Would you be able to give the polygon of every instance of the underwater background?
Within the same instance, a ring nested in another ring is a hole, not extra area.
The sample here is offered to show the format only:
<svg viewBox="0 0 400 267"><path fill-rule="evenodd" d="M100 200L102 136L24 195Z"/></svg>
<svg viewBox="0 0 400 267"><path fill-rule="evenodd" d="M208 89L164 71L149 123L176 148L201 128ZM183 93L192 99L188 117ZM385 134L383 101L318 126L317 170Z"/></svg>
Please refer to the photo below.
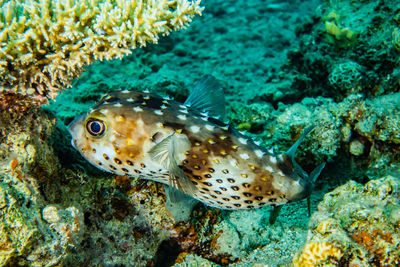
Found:
<svg viewBox="0 0 400 267"><path fill-rule="evenodd" d="M105 36L93 37L93 51L89 44L73 47L86 34L75 18L69 27L47 25L44 19L47 15L60 22L70 13L59 11L67 8L81 13L82 25L92 24L85 16L103 2L120 7L129 2L138 3L143 1L70 1L43 1L42 10L60 9L37 15L38 30L49 33L46 38L34 33L36 28L19 30L25 19L21 19L24 9L36 18L31 8L40 6L40 1L1 1L0 24L0 141L0 266L399 266L400 260L400 1L368 0L253 0L206 0L189 4L185 1L154 1L168 7L159 9L161 16L171 24L170 30L158 25L143 26L143 39L116 35L124 30L94 25L91 29ZM105 94L116 90L148 91L170 97L183 103L195 84L206 75L213 75L225 92L227 117L232 125L261 141L262 145L279 153L286 152L308 125L316 126L298 149L296 160L309 172L323 162L327 162L311 196L311 217L305 200L284 205L274 225L269 224L271 207L250 210L226 211L197 204L192 210L185 206L173 207L183 214L176 218L165 208L166 196L163 186L154 182L102 172L91 165L72 147L67 125L76 117L88 111ZM105 25L112 23L113 12L102 6L108 16L102 17ZM159 14L155 11L132 21L134 25ZM121 40L106 40L111 31ZM141 35L141 30L135 29L134 34Z"/></svg>

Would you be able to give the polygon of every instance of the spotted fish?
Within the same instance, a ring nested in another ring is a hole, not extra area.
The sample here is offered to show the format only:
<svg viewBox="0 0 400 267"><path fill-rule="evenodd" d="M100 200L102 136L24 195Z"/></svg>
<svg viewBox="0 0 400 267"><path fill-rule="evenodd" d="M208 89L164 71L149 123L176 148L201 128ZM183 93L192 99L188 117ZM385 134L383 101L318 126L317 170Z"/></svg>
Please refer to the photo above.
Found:
<svg viewBox="0 0 400 267"><path fill-rule="evenodd" d="M311 128L307 129L296 143L284 154L276 155L264 148L247 136L222 121L225 103L222 89L213 77L207 76L198 83L184 104L146 92L123 91L110 93L102 98L88 113L77 118L68 126L72 137L72 144L90 163L103 170L116 174L134 176L163 183L170 186L169 194L173 202L177 197L179 192L186 194L210 206L225 209L250 209L270 205L280 205L309 196L315 181L324 166L323 164L317 167L309 176L294 159L295 151Z"/></svg>

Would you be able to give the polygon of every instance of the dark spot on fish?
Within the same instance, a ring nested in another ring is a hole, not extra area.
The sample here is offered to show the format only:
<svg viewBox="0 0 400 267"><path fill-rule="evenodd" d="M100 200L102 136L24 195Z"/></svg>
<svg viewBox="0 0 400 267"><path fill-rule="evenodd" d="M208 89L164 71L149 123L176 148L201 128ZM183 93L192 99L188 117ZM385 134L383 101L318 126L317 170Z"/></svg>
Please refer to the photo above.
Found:
<svg viewBox="0 0 400 267"><path fill-rule="evenodd" d="M193 175L194 178L198 180L202 180L202 177L197 175Z"/></svg>
<svg viewBox="0 0 400 267"><path fill-rule="evenodd" d="M170 121L168 122L164 122L164 127L168 127L174 130L177 129L182 129L182 133L184 134L188 134L186 130L185 129L185 125L180 123L170 122Z"/></svg>
<svg viewBox="0 0 400 267"><path fill-rule="evenodd" d="M248 205L247 208L249 209L253 209L255 207L252 205Z"/></svg>
<svg viewBox="0 0 400 267"><path fill-rule="evenodd" d="M257 204L260 206L262 206L266 204L265 202L261 202Z"/></svg>
<svg viewBox="0 0 400 267"><path fill-rule="evenodd" d="M133 166L134 164L132 161L128 160L126 162L128 165Z"/></svg>
<svg viewBox="0 0 400 267"><path fill-rule="evenodd" d="M208 168L208 169L210 173L214 173L216 171L212 168Z"/></svg>
<svg viewBox="0 0 400 267"><path fill-rule="evenodd" d="M210 198L206 196L202 196L204 197L203 198L208 199ZM199 191L204 194L206 193L204 192L203 192Z"/></svg>
<svg viewBox="0 0 400 267"><path fill-rule="evenodd" d="M146 165L142 163L140 164L141 168L146 168Z"/></svg>
<svg viewBox="0 0 400 267"><path fill-rule="evenodd" d="M243 183L243 187L248 188L250 187L250 184L248 183Z"/></svg>
<svg viewBox="0 0 400 267"><path fill-rule="evenodd" d="M252 204L254 202L251 200L245 200L244 202L247 204Z"/></svg>
<svg viewBox="0 0 400 267"><path fill-rule="evenodd" d="M252 195L252 194L248 192L244 192L243 195L247 197L251 197Z"/></svg>
<svg viewBox="0 0 400 267"><path fill-rule="evenodd" d="M157 132L152 135L151 140L152 142L157 143L160 141L163 136L164 135L160 132Z"/></svg>
<svg viewBox="0 0 400 267"><path fill-rule="evenodd" d="M109 166L112 170L116 170L118 169L114 166L110 164Z"/></svg>
<svg viewBox="0 0 400 267"><path fill-rule="evenodd" d="M277 199L275 198L271 198L267 201L272 202L276 202Z"/></svg>
<svg viewBox="0 0 400 267"><path fill-rule="evenodd" d="M208 182L203 182L204 185L208 186L212 186L212 184Z"/></svg>
<svg viewBox="0 0 400 267"><path fill-rule="evenodd" d="M238 196L232 196L233 199L238 200L241 198Z"/></svg>
<svg viewBox="0 0 400 267"><path fill-rule="evenodd" d="M207 192L209 192L209 189L208 189L204 187L202 188L201 189Z"/></svg>
<svg viewBox="0 0 400 267"><path fill-rule="evenodd" d="M215 180L219 183L220 183L224 182L220 179L217 179Z"/></svg>
<svg viewBox="0 0 400 267"><path fill-rule="evenodd" d="M211 197L216 199L217 197L218 196L212 195L211 196Z"/></svg>
<svg viewBox="0 0 400 267"><path fill-rule="evenodd" d="M200 170L200 166L199 165L195 165L192 167L196 170Z"/></svg>
<svg viewBox="0 0 400 267"><path fill-rule="evenodd" d="M236 207L241 207L241 204L237 203L233 205Z"/></svg>
<svg viewBox="0 0 400 267"><path fill-rule="evenodd" d="M136 169L133 171L138 174L139 174L141 173L142 172Z"/></svg>
<svg viewBox="0 0 400 267"><path fill-rule="evenodd" d="M227 191L227 189L223 187L218 187L223 191Z"/></svg>
<svg viewBox="0 0 400 267"><path fill-rule="evenodd" d="M228 169L224 169L223 168L222 173L227 174L229 173L229 170Z"/></svg>
<svg viewBox="0 0 400 267"><path fill-rule="evenodd" d="M192 170L185 167L182 167L182 170L186 173L191 174L194 172Z"/></svg>
<svg viewBox="0 0 400 267"><path fill-rule="evenodd" d="M194 185L198 185L198 183L197 182L192 180L192 182Z"/></svg>
<svg viewBox="0 0 400 267"><path fill-rule="evenodd" d="M219 204L222 205L224 203L220 201L216 201L218 205Z"/></svg>
<svg viewBox="0 0 400 267"><path fill-rule="evenodd" d="M230 187L235 191L238 191L239 189L239 187L235 186Z"/></svg>
<svg viewBox="0 0 400 267"><path fill-rule="evenodd" d="M121 168L121 170L128 173L129 171L129 170L125 168Z"/></svg>
<svg viewBox="0 0 400 267"><path fill-rule="evenodd" d="M228 198L222 198L223 200L229 202L231 200Z"/></svg>
<svg viewBox="0 0 400 267"><path fill-rule="evenodd" d="M225 206L225 208L229 209L233 209L232 208L231 206Z"/></svg>
<svg viewBox="0 0 400 267"><path fill-rule="evenodd" d="M96 153L96 149L94 147L92 150L93 153Z"/></svg>
<svg viewBox="0 0 400 267"><path fill-rule="evenodd" d="M187 165L189 162L189 161L185 159L184 161L183 159L183 165Z"/></svg>
<svg viewBox="0 0 400 267"><path fill-rule="evenodd" d="M223 194L219 191L213 191L217 194L220 195Z"/></svg>
<svg viewBox="0 0 400 267"><path fill-rule="evenodd" d="M103 156L105 160L109 160L109 159L108 155L104 154L103 155Z"/></svg>
<svg viewBox="0 0 400 267"><path fill-rule="evenodd" d="M97 164L100 166L103 164L99 161Z"/></svg>
<svg viewBox="0 0 400 267"><path fill-rule="evenodd" d="M203 175L207 178L211 178L212 176L209 174L208 174Z"/></svg>
<svg viewBox="0 0 400 267"><path fill-rule="evenodd" d="M226 179L229 181L227 182L234 183L235 181L235 180L231 178Z"/></svg>
<svg viewBox="0 0 400 267"><path fill-rule="evenodd" d="M260 201L264 198L261 196L257 196L254 198L258 201Z"/></svg>
<svg viewBox="0 0 400 267"><path fill-rule="evenodd" d="M122 164L122 161L120 159L116 158L114 158L114 162L118 164Z"/></svg>

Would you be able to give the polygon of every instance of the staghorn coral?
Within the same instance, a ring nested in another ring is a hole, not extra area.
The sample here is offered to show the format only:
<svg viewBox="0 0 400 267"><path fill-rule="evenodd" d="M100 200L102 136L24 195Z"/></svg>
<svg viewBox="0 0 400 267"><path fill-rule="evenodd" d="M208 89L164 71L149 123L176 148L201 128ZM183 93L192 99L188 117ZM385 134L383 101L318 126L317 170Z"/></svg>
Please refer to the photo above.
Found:
<svg viewBox="0 0 400 267"><path fill-rule="evenodd" d="M184 28L191 20L194 15L201 13L200 1L174 0L157 0L151 1L129 0L86 0L82 1L74 0L31 0L25 1L21 0L11 1L0 0L0 77L0 93L11 92L33 97L34 102L47 103L47 98L54 99L61 89L71 85L71 79L80 75L84 65L88 65L97 60L120 58L124 55L131 53L130 49L134 49L138 46L145 46L147 42L157 42L159 34L166 35L173 30Z"/></svg>
<svg viewBox="0 0 400 267"><path fill-rule="evenodd" d="M355 182L351 181L329 193L325 195L324 200L318 205L318 212L314 213L310 221L310 230L306 244L302 250L294 259L294 266L398 266L400 262L400 251L398 245L400 241L400 218L399 214L400 208L399 198L400 194L400 180L398 175L393 176L389 175L380 179L370 181L364 186Z"/></svg>

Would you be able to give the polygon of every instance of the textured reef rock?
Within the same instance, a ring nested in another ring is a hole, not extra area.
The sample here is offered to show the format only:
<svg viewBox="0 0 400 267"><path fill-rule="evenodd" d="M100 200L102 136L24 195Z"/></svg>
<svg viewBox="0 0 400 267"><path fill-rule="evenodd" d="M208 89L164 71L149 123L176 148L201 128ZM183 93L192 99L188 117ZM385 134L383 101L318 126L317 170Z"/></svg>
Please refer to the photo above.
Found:
<svg viewBox="0 0 400 267"><path fill-rule="evenodd" d="M80 235L83 225L83 216L78 208L70 204L65 209L53 206L50 210L47 206L46 196L41 189L45 188L51 190L47 185L56 182L60 173L60 165L48 141L50 132L55 122L53 118L34 108L29 110L25 116L9 116L3 110L0 122L2 126L0 133L1 144L0 149L0 200L1 204L0 221L1 251L0 266L13 266L21 265L42 266L46 265L51 266L58 264L67 257L69 249L80 242ZM10 119L14 124L8 125Z"/></svg>
<svg viewBox="0 0 400 267"><path fill-rule="evenodd" d="M400 262L400 249L398 245L400 241L400 177L396 174L368 182L365 186L351 181L329 193L325 195L324 199L318 206L318 211L314 213L310 221L310 229L306 243L303 249L294 259L294 266L398 266Z"/></svg>
<svg viewBox="0 0 400 267"><path fill-rule="evenodd" d="M97 0L93 1L34 0L23 1L1 1L0 2L0 74L2 78L0 82L0 93L11 92L33 97L32 102L46 102L47 98L54 99L61 89L71 85L71 80L80 75L83 66L88 65L97 60L119 58L129 53L138 46L144 46L149 42L157 42L160 35L168 35L171 31L180 29L189 23L194 15L201 14L200 1L190 2L185 0L169 1L160 0L156 1L138 1L134 0L124 1Z"/></svg>

